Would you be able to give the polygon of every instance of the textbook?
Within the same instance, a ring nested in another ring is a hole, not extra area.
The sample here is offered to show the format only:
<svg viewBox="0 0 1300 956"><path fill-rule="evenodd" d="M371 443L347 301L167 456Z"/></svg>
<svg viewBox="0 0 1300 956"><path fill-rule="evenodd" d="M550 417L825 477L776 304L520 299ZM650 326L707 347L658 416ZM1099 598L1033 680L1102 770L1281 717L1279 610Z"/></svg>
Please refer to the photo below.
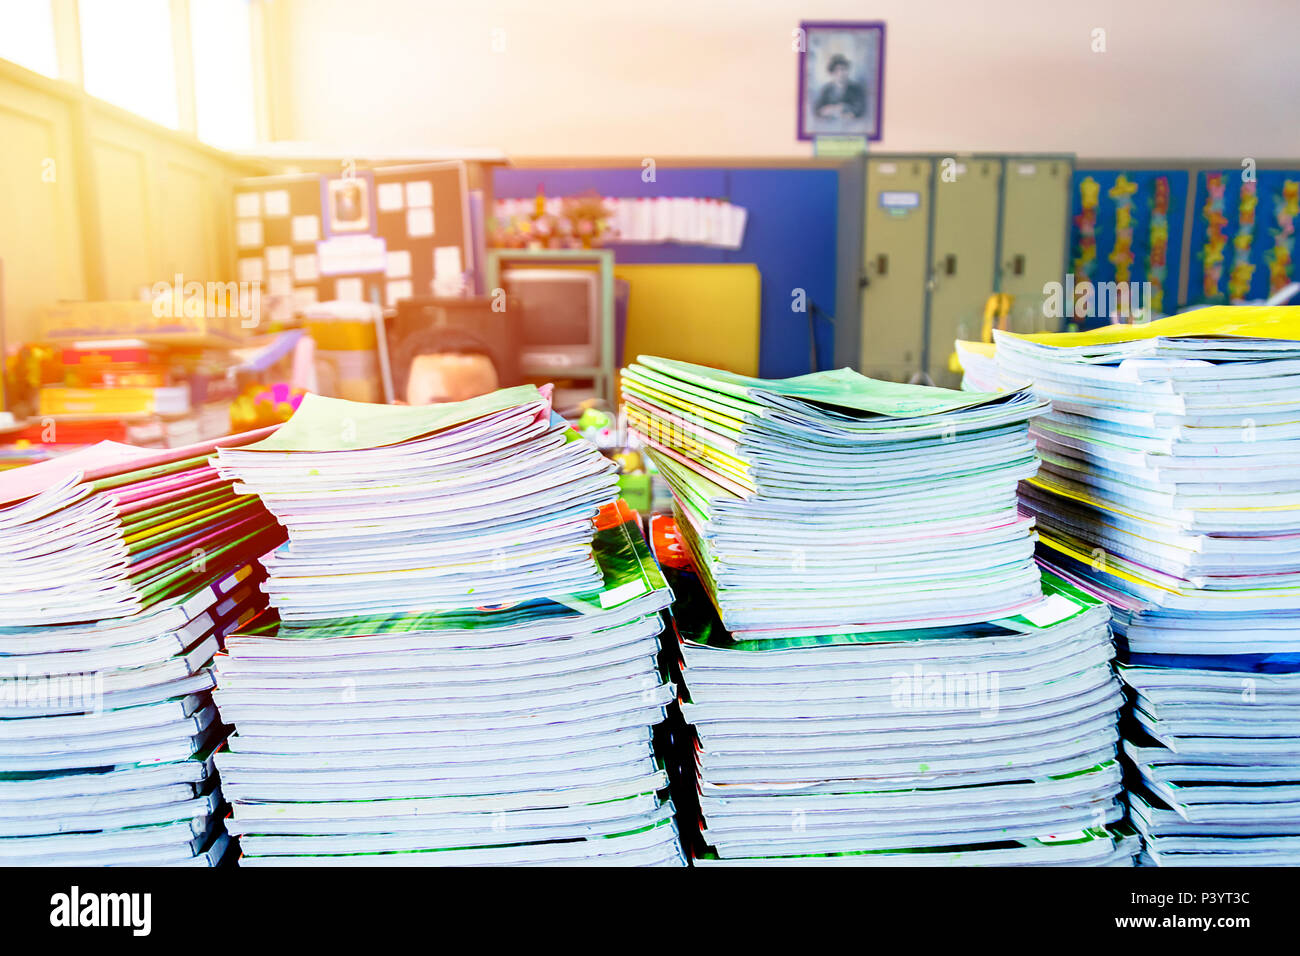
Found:
<svg viewBox="0 0 1300 956"><path fill-rule="evenodd" d="M1032 520L1017 513L1016 485L1039 469L1027 423L1047 407L1024 389L988 394L873 381L847 369L780 380L763 380L644 355L621 376L629 426L672 489L677 527L726 626L738 636L757 640L856 631L888 631L971 623L1007 616L1040 602Z"/></svg>
<svg viewBox="0 0 1300 956"><path fill-rule="evenodd" d="M670 594L630 514L615 507L604 512L593 546L603 585L595 592L472 611L353 618L325 624L283 622L270 610L231 637L216 666L216 704L236 731L215 756L233 813L227 827L241 839L242 865L679 864L683 863L664 770L654 755L651 731L675 693L657 669L658 637Z"/></svg>
<svg viewBox="0 0 1300 956"><path fill-rule="evenodd" d="M288 529L289 543L263 558L270 607L230 636L215 665L215 706L235 731L214 754L231 811L226 828L239 839L244 866L590 865L685 865L664 768L652 738L676 692L658 666L663 613L673 598L630 510L618 498L613 466L551 411L549 391L526 386L448 405L383 408L308 396L291 421L264 443L219 451L218 470L261 498Z"/></svg>
<svg viewBox="0 0 1300 956"><path fill-rule="evenodd" d="M127 618L212 583L274 545L283 535L256 497L239 494L207 464L207 458L218 445L257 440L265 431L163 452L109 442L0 475L0 627L56 625Z"/></svg>
<svg viewBox="0 0 1300 956"><path fill-rule="evenodd" d="M223 801L211 753L226 734L211 700L211 661L225 634L251 618L265 602L257 586L259 568L247 566L185 597L162 603L144 614L111 622L0 629L0 796L0 861L10 865L217 865L229 843L220 822Z"/></svg>
<svg viewBox="0 0 1300 956"><path fill-rule="evenodd" d="M1138 326L1112 326L1083 333L997 336L996 359L1001 383L1027 382L1052 409L1030 426L1042 459L1042 470L1021 485L1021 507L1038 521L1040 565L1108 603L1120 648L1120 676L1131 691L1123 754L1130 768L1129 818L1145 842L1143 860L1156 865L1273 865L1300 862L1295 847L1300 838L1300 665L1300 308L1219 307L1203 309Z"/></svg>
<svg viewBox="0 0 1300 956"><path fill-rule="evenodd" d="M1043 576L1043 599L1021 614L986 623L886 632L854 632L753 641L728 631L710 603L689 557L678 557L668 569L678 599L674 611L681 720L672 771L695 861L701 865L1083 865L1129 865L1137 851L1136 836L1119 826L1121 782L1115 718L1123 697L1110 665L1113 654L1105 606L1058 579ZM656 519L655 547L672 540L671 519Z"/></svg>
<svg viewBox="0 0 1300 956"><path fill-rule="evenodd" d="M107 442L0 476L0 567L5 573L0 589L0 861L10 865L217 865L230 842L221 825L223 801L211 755L226 733L213 704L211 662L226 635L266 605L254 557L281 542L284 533L255 497L238 494L206 461L218 445L257 441L270 433L263 431L164 452Z"/></svg>
<svg viewBox="0 0 1300 956"><path fill-rule="evenodd" d="M460 403L419 407L375 406L309 395L289 422L272 436L255 444L217 450L219 474L234 480L236 491L257 494L288 531L288 543L265 559L268 598L283 620L320 620L378 612L434 612L597 589L601 580L589 546L597 510L618 498L615 465L572 431L535 387L521 386Z"/></svg>

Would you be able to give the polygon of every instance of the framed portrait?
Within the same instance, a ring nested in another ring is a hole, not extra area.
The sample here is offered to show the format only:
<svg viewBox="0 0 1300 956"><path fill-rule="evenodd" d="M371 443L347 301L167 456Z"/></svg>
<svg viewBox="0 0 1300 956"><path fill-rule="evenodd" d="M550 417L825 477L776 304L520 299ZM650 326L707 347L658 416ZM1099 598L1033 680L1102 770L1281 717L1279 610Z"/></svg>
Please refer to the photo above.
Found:
<svg viewBox="0 0 1300 956"><path fill-rule="evenodd" d="M798 140L811 140L821 136L861 136L872 142L880 139L882 118L885 26L883 22L845 22L805 21L800 23L798 69Z"/></svg>
<svg viewBox="0 0 1300 956"><path fill-rule="evenodd" d="M326 179L323 198L325 232L327 236L372 232L371 181L364 173L357 175Z"/></svg>

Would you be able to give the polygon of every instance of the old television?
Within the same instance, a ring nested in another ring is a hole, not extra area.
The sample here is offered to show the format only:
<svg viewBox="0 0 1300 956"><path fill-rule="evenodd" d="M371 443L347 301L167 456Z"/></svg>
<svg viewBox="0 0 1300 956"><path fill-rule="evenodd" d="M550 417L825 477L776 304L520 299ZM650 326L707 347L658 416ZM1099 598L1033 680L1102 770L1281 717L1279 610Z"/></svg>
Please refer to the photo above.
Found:
<svg viewBox="0 0 1300 956"><path fill-rule="evenodd" d="M520 338L518 358L520 368L529 372L561 374L568 370L590 369L600 364L601 302L599 273L591 270L564 268L514 268L502 270L502 282L507 296L518 301L522 309L522 319L515 327Z"/></svg>

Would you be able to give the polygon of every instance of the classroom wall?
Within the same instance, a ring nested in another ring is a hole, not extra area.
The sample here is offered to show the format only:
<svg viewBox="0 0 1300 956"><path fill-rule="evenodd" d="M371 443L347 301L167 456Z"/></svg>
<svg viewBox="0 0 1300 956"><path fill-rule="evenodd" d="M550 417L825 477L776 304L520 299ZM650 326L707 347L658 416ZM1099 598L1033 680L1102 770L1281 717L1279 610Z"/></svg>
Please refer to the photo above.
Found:
<svg viewBox="0 0 1300 956"><path fill-rule="evenodd" d="M82 227L79 212L80 193L75 175L74 110L69 101L0 73L0 200L0 260L4 266L3 293L6 309L6 340L11 343L28 337L35 327L34 309L39 305L63 298L84 298L86 290Z"/></svg>
<svg viewBox="0 0 1300 956"><path fill-rule="evenodd" d="M281 91L285 109L278 137L371 149L497 146L513 156L807 156L810 146L795 140L796 57L791 51L791 33L801 19L887 21L883 150L1072 151L1084 157L1241 156L1300 157L1300 129L1288 112L1300 95L1293 48L1300 12L1293 0L1147 0L993 0L972 4L885 0L657 0L651 2L567 0L373 0L270 0L286 6L292 28ZM1106 53L1092 53L1093 29L1105 29ZM504 52L493 52L494 30L504 30Z"/></svg>
<svg viewBox="0 0 1300 956"><path fill-rule="evenodd" d="M83 95L79 90L0 60L0 258L4 263L5 339L10 346L38 335L37 310L58 300L136 298L141 288L181 273L187 281L226 281L233 278L232 185L235 179L263 170Z"/></svg>

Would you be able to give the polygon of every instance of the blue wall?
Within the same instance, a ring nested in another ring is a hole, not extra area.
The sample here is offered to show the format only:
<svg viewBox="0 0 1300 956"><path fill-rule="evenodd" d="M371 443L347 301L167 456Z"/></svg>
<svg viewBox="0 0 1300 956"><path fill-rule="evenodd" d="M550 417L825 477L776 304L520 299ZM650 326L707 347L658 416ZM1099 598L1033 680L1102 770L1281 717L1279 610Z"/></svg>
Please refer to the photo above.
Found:
<svg viewBox="0 0 1300 956"><path fill-rule="evenodd" d="M736 251L679 244L612 244L618 263L752 263L759 268L762 283L759 358L759 374L764 377L785 377L813 372L808 314L792 311L793 290L800 287L822 315L815 320L820 368L830 368L833 359L836 282L838 175L832 170L760 168L720 168L656 169L655 182L643 183L641 167L591 169L499 168L493 171L493 191L496 198L532 198L540 185L548 197L570 196L594 190L601 195L624 198L667 196L725 198L747 210L748 216L743 246Z"/></svg>

